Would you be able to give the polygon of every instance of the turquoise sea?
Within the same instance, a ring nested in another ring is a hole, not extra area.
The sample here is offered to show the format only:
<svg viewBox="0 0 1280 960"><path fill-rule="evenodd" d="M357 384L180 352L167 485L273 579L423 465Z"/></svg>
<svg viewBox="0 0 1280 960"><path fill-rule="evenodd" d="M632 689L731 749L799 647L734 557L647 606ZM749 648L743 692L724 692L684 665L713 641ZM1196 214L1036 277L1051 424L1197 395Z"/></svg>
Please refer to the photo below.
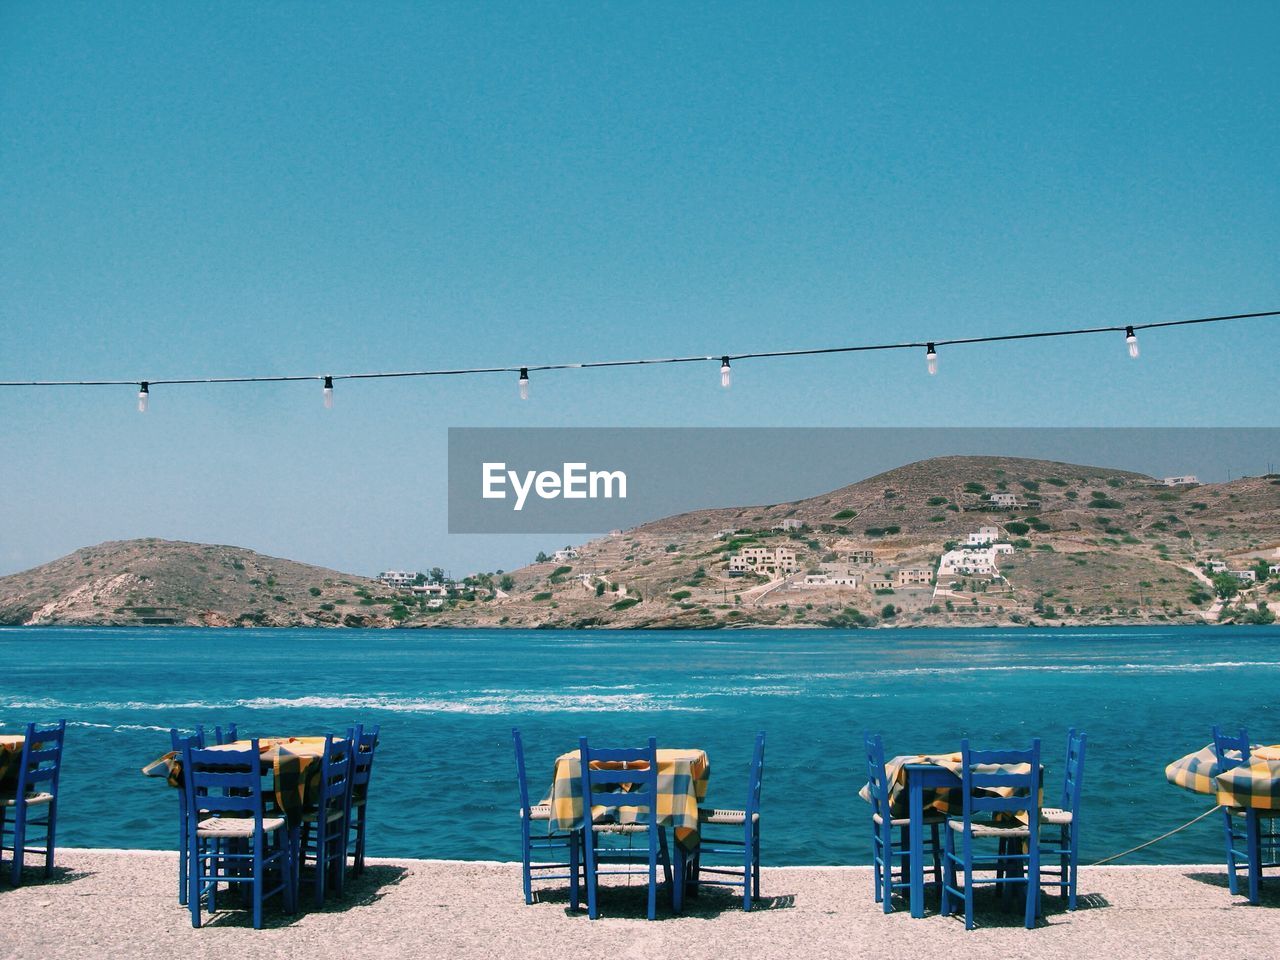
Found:
<svg viewBox="0 0 1280 960"><path fill-rule="evenodd" d="M867 809L854 795L862 782L861 735L864 728L884 733L888 754L953 750L965 735L977 744L1021 746L1040 736L1048 765L1046 784L1057 790L1068 726L1084 729L1090 738L1084 793L1083 857L1088 862L1132 846L1190 819L1211 803L1166 783L1165 764L1209 742L1211 724L1247 725L1255 740L1280 743L1280 628L1160 627L1039 630L754 631L712 632L390 631L0 628L0 732L11 733L29 720L68 719L59 842L68 846L173 848L176 800L164 781L142 777L139 768L168 749L168 728L234 721L249 735L306 735L343 730L354 721L381 725L383 735L371 797L371 855L513 860L519 854L511 726L522 727L536 792L549 783L554 755L576 747L578 735L623 745L654 734L661 745L703 747L711 758L710 800L740 807L752 737L757 728L768 731L762 853L769 864L866 863L869 859ZM1220 823L1215 816L1124 862L1214 862L1220 858Z"/></svg>

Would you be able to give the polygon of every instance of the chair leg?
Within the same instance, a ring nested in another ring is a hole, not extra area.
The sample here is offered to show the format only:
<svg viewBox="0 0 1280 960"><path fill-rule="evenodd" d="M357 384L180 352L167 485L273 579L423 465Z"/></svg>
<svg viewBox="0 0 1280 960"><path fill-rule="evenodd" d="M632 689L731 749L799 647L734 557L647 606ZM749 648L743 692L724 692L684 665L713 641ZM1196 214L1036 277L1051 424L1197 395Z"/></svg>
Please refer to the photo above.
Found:
<svg viewBox="0 0 1280 960"><path fill-rule="evenodd" d="M21 884L25 853L26 807L22 800L18 798L14 806L15 813L14 822L11 873L11 884L14 888Z"/></svg>
<svg viewBox="0 0 1280 960"><path fill-rule="evenodd" d="M252 869L253 875L252 905L253 913L253 929L262 929L262 913L264 884L263 879L263 851L256 847L253 851Z"/></svg>
<svg viewBox="0 0 1280 960"><path fill-rule="evenodd" d="M576 832L570 835L569 845L570 899L571 910L577 912L580 907L580 883L579 870L580 864L579 849L581 845L581 834Z"/></svg>
<svg viewBox="0 0 1280 960"><path fill-rule="evenodd" d="M598 895L597 884L598 876L596 858L596 838L589 822L584 829L586 840L584 846L584 853L586 865L586 877L588 908L588 917L593 920L598 919Z"/></svg>
<svg viewBox="0 0 1280 960"><path fill-rule="evenodd" d="M56 847L57 801L56 797L49 805L47 809L46 847L45 867L44 874L45 878L50 878L55 865Z"/></svg>
<svg viewBox="0 0 1280 960"><path fill-rule="evenodd" d="M940 913L945 916L950 915L953 911L952 903L953 895L951 891L955 886L954 833L949 827L945 833L943 867L943 884L940 902Z"/></svg>
<svg viewBox="0 0 1280 960"><path fill-rule="evenodd" d="M1229 893L1234 896L1238 893L1238 885L1236 873L1236 865L1234 849L1234 833L1232 819L1232 815L1229 810L1224 808L1223 812L1226 853L1226 862Z"/></svg>
<svg viewBox="0 0 1280 960"><path fill-rule="evenodd" d="M940 888L942 884L941 851L939 833L939 824L935 823L931 825L931 835L932 847L934 881Z"/></svg>
<svg viewBox="0 0 1280 960"><path fill-rule="evenodd" d="M1261 868L1261 850L1259 826L1259 819L1256 809L1248 808L1246 812L1246 848L1248 852L1248 900L1251 905L1257 905L1259 901L1259 892Z"/></svg>
<svg viewBox="0 0 1280 960"><path fill-rule="evenodd" d="M1026 880L1027 884L1025 916L1025 928L1030 929L1035 927L1040 912L1039 908L1040 892L1040 854L1037 829L1031 829L1027 843L1028 858L1026 869Z"/></svg>

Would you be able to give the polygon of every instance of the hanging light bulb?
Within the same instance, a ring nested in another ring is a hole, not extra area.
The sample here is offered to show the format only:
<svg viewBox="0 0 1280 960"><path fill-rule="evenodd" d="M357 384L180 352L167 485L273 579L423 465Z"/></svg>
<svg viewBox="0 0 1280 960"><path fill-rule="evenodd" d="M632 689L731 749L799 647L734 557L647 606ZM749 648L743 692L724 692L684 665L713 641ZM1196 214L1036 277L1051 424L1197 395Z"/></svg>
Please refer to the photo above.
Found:
<svg viewBox="0 0 1280 960"><path fill-rule="evenodd" d="M527 400L529 395L529 380L527 368L520 368L518 384L519 390L519 395L521 400Z"/></svg>
<svg viewBox="0 0 1280 960"><path fill-rule="evenodd" d="M936 375L937 371L937 354L934 343L930 342L927 345L926 356L928 375Z"/></svg>
<svg viewBox="0 0 1280 960"><path fill-rule="evenodd" d="M720 381L723 388L729 388L731 385L731 370L729 356L723 356L720 371L721 377Z"/></svg>
<svg viewBox="0 0 1280 960"><path fill-rule="evenodd" d="M333 409L333 377L327 374L323 379L323 401L325 409Z"/></svg>
<svg viewBox="0 0 1280 960"><path fill-rule="evenodd" d="M1126 326L1125 331L1129 356L1136 360L1139 356L1139 348L1136 335L1133 326Z"/></svg>
<svg viewBox="0 0 1280 960"><path fill-rule="evenodd" d="M137 407L139 412L143 413L147 412L149 404L149 382L144 381L139 384L138 402Z"/></svg>

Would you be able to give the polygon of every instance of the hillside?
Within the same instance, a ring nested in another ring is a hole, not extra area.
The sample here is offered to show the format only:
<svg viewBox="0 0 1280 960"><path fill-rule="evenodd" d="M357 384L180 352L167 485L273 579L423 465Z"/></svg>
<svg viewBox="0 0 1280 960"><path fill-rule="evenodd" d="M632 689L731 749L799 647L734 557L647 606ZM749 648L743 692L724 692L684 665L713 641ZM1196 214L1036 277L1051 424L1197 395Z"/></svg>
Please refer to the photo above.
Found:
<svg viewBox="0 0 1280 960"><path fill-rule="evenodd" d="M366 626L715 628L733 626L989 625L1190 622L1267 618L1266 600L1280 601L1280 578L1268 576L1268 564L1280 563L1280 478L1272 476L1169 488L1142 474L1052 461L994 457L943 457L909 464L816 497L787 503L697 511L668 517L586 543L565 556L498 575L477 576L466 590L442 599L395 590L369 579L261 555L234 547L146 539L102 544L0 580L0 623ZM1000 545L989 574L940 569L940 559L986 527ZM1225 610L1206 564L1213 559L1236 571L1259 563L1264 583L1244 585ZM786 550L791 566L783 571L731 570L753 551L772 552Z"/></svg>
<svg viewBox="0 0 1280 960"><path fill-rule="evenodd" d="M1212 585L1196 561L1219 556L1237 567L1280 555L1280 478L1245 478L1228 483L1169 488L1140 473L1042 460L993 457L943 457L913 463L807 500L751 507L702 510L666 518L579 546L576 558L533 565L511 572L515 585L508 598L453 605L426 620L447 625L708 627L743 625L899 624L948 625L1043 623L1197 622L1221 616ZM943 551L984 526L995 526L1013 551L999 560L1000 580L945 578L947 582L874 590L870 582L909 569L927 569L934 577ZM796 551L797 573L789 577L729 576L728 558L746 548L782 546ZM857 587L803 587L802 580L807 573L857 578ZM1017 506L997 510L993 497L1015 494ZM786 520L804 525L799 530L774 530Z"/></svg>
<svg viewBox="0 0 1280 960"><path fill-rule="evenodd" d="M84 548L50 563L0 579L0 624L175 624L225 626L390 626L384 606L376 611L354 592L381 589L377 581L264 555L243 548L149 539L105 543Z"/></svg>

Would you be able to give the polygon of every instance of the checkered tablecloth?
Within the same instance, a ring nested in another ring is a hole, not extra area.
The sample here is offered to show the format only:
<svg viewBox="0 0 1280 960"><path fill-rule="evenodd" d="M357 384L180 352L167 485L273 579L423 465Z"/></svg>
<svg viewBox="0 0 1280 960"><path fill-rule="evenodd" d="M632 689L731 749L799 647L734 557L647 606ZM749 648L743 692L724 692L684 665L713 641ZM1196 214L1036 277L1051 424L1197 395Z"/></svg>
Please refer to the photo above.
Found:
<svg viewBox="0 0 1280 960"><path fill-rule="evenodd" d="M673 828L677 842L687 848L697 847L698 841L698 806L705 799L710 773L709 760L705 751L689 749L658 749L657 753L658 769L657 786L658 820L661 825ZM542 803L551 806L550 828L562 831L580 829L583 824L583 805L580 754L575 751L561 755L556 759L552 785ZM607 808L595 805L592 809L593 819L608 813L622 823L636 822L644 808L632 807Z"/></svg>
<svg viewBox="0 0 1280 960"><path fill-rule="evenodd" d="M325 737L300 737L296 738L260 738L259 745L263 772L271 772L276 805L292 825L297 825L304 811L318 803L318 798ZM175 752L169 752L141 769L146 776L165 777L171 786L182 787L182 760ZM248 739L229 744L206 749L243 750L252 744Z"/></svg>
<svg viewBox="0 0 1280 960"><path fill-rule="evenodd" d="M15 795L17 788L17 773L20 762L25 741L25 737L21 735L2 735L0 739L0 801L10 799Z"/></svg>
<svg viewBox="0 0 1280 960"><path fill-rule="evenodd" d="M1280 810L1280 745L1262 746L1256 745L1250 746L1250 755L1243 764L1221 773L1213 744L1209 745L1168 765L1165 770L1166 778L1173 784L1196 793L1213 796L1218 804L1267 810Z"/></svg>
<svg viewBox="0 0 1280 960"><path fill-rule="evenodd" d="M890 786L889 793L890 816L895 819L909 817L908 764L931 764L950 770L959 781L963 775L962 755L959 751L950 753L924 754L895 756L885 764L886 779ZM934 811L951 816L959 816L964 812L962 791L958 783L953 787L926 787L923 792L923 808L925 812ZM978 764L974 769L981 772L994 772L1027 773L1029 764ZM861 799L870 803L870 785L864 784L859 793ZM998 793L1009 793L1007 789L1001 788ZM1041 779L1044 772L1041 765ZM1025 820L1025 814L1018 815Z"/></svg>

